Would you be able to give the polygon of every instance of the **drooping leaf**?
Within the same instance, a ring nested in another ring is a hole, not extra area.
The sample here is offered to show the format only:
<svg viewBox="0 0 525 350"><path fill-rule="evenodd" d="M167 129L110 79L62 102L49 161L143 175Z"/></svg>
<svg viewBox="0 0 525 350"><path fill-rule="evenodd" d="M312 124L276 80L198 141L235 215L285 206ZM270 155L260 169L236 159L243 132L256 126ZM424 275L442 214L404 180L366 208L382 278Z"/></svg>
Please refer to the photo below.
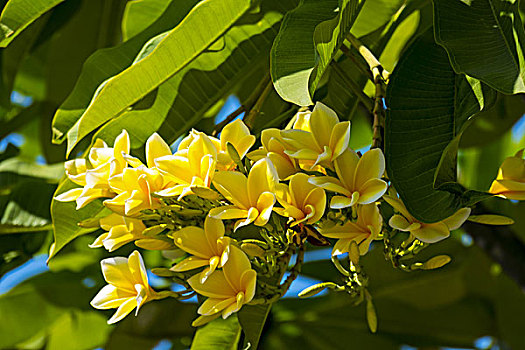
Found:
<svg viewBox="0 0 525 350"><path fill-rule="evenodd" d="M309 105L313 103L311 98L325 71L348 33L357 15L361 3L357 0L343 0L339 1L331 0L316 1L312 0L303 0L298 7L287 14L272 48L271 59L271 75L276 90L284 100L300 105Z"/></svg>
<svg viewBox="0 0 525 350"><path fill-rule="evenodd" d="M497 90L507 94L525 92L525 61L524 57L525 45L525 33L518 9L518 1L488 0L463 1L449 0L434 0L435 20L435 32L437 42L445 48L450 56L450 60L456 72L464 73L481 80Z"/></svg>
<svg viewBox="0 0 525 350"><path fill-rule="evenodd" d="M226 350L236 350L241 334L241 327L237 318L237 315L234 314L226 319L218 318L199 328L195 335L191 346L191 350L205 350L209 349Z"/></svg>
<svg viewBox="0 0 525 350"><path fill-rule="evenodd" d="M0 17L0 26L1 34L0 47L5 47L22 31L30 24L43 14L62 2L65 0L10 0L4 8Z"/></svg>
<svg viewBox="0 0 525 350"><path fill-rule="evenodd" d="M388 175L410 213L423 222L436 222L450 216L463 206L472 204L475 194L466 192L456 182L456 155L453 151L457 145L448 146L461 134L464 123L473 115L488 105L495 98L492 90L473 79L468 80L462 75L455 74L450 64L445 50L435 43L428 31L410 47L400 61L391 76L387 91L386 103L388 108L385 130L385 152ZM434 188L447 183L446 191Z"/></svg>
<svg viewBox="0 0 525 350"><path fill-rule="evenodd" d="M77 143L94 130L112 118L118 115L131 105L141 99L183 68L228 30L250 7L250 2L246 0L237 0L226 3L215 0L201 2L186 16L181 24L173 29L156 47L154 53L137 62L127 69L108 80L100 86L89 106L75 125L68 133L68 154ZM197 31L201 35L194 35Z"/></svg>

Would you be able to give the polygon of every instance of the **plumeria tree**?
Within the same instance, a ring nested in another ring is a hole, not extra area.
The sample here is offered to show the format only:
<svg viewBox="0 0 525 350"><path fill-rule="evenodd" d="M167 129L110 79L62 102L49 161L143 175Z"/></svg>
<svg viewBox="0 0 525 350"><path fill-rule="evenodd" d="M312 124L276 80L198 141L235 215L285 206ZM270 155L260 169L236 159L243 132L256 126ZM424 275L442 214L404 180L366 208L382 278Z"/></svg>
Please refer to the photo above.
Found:
<svg viewBox="0 0 525 350"><path fill-rule="evenodd" d="M524 15L517 1L487 0L172 0L11 0L1 2L0 118L2 138L0 160L0 244L2 251L0 289L0 349L252 349L299 348L398 349L403 346L517 349L525 347L521 320L525 312L525 226L522 203L525 198L524 57ZM41 274L28 279L24 272L33 269Z"/></svg>

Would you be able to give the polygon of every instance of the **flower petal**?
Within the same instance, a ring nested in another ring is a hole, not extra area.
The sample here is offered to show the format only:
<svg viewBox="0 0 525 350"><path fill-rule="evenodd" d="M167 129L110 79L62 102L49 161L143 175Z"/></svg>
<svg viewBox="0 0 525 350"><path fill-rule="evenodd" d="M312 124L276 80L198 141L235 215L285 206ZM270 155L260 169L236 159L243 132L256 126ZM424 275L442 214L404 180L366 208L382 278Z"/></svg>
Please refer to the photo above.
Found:
<svg viewBox="0 0 525 350"><path fill-rule="evenodd" d="M430 243L434 243L442 240L446 238L451 234L446 224L442 222L431 224L426 224L417 230L412 230L411 233L413 235L418 239L423 242Z"/></svg>
<svg viewBox="0 0 525 350"><path fill-rule="evenodd" d="M122 303L114 314L107 322L108 324L112 324L118 322L130 313L131 313L134 308L137 307L137 303L136 299L132 298L133 299L129 299Z"/></svg>
<svg viewBox="0 0 525 350"><path fill-rule="evenodd" d="M215 255L213 250L211 248L206 237L205 231L201 228L193 226L187 226L178 231L174 232L172 235L174 242L178 247L191 254L196 256L208 260L211 256Z"/></svg>
<svg viewBox="0 0 525 350"><path fill-rule="evenodd" d="M450 231L455 230L459 228L467 219L470 216L471 210L470 208L460 208L456 213L449 217L443 220L442 222L446 224Z"/></svg>
<svg viewBox="0 0 525 350"><path fill-rule="evenodd" d="M354 180L357 166L359 162L359 157L355 151L349 148L348 148L337 157L334 161L334 166L338 177L342 184L347 190L351 191L355 191L356 189L354 186Z"/></svg>
<svg viewBox="0 0 525 350"><path fill-rule="evenodd" d="M187 280L189 285L198 293L210 298L225 299L229 298L234 297L237 293L227 281L224 275L224 270L220 271L217 271L209 276L204 283L201 283L199 274L194 275Z"/></svg>
<svg viewBox="0 0 525 350"><path fill-rule="evenodd" d="M239 248L232 245L231 248L229 258L225 265L223 267L223 271L226 279L232 288L236 293L240 291L244 291L242 284L241 278L243 273L251 269L251 264L248 258L244 252Z"/></svg>
<svg viewBox="0 0 525 350"><path fill-rule="evenodd" d="M381 178L384 172L385 168L385 161L384 156L382 152L379 148L375 148L366 152L361 158L358 163L355 172L354 184L354 188L359 189L363 187L370 179L377 179Z"/></svg>
<svg viewBox="0 0 525 350"><path fill-rule="evenodd" d="M344 121L346 122L341 122L336 125L331 132L330 145L332 152L332 160L333 160L340 156L348 147L350 140L350 125L351 125L349 121Z"/></svg>
<svg viewBox="0 0 525 350"><path fill-rule="evenodd" d="M310 116L309 123L311 131L318 145L322 148L325 146L329 146L332 133L332 131L339 121L339 119L334 111L322 103L321 102L317 102Z"/></svg>
<svg viewBox="0 0 525 350"><path fill-rule="evenodd" d="M252 206L247 191L247 186L248 182L247 177L238 172L220 171L214 175L213 184L217 189L225 198L236 206L241 209L247 209Z"/></svg>
<svg viewBox="0 0 525 350"><path fill-rule="evenodd" d="M362 204L368 204L372 203L376 201L383 196L386 191L388 187L387 183L381 179L373 178L366 182L363 186L357 189L360 195L357 203Z"/></svg>
<svg viewBox="0 0 525 350"><path fill-rule="evenodd" d="M209 316L220 312L232 304L236 304L236 296L231 297L226 299L209 298L203 302L197 311L199 314Z"/></svg>
<svg viewBox="0 0 525 350"><path fill-rule="evenodd" d="M400 215L394 215L390 218L389 223L390 227L402 231L409 231L411 224L406 218Z"/></svg>
<svg viewBox="0 0 525 350"><path fill-rule="evenodd" d="M191 270L205 266L209 265L209 260L194 256L191 256L181 261L174 266L170 268L170 270L178 272Z"/></svg>
<svg viewBox="0 0 525 350"><path fill-rule="evenodd" d="M147 165L151 168L155 167L155 159L165 156L172 155L171 149L167 143L161 138L159 134L153 133L148 139L146 143L146 147L145 152L146 150Z"/></svg>
<svg viewBox="0 0 525 350"><path fill-rule="evenodd" d="M210 210L208 215L216 219L224 220L231 219L235 219L244 218L248 217L248 210L244 209L240 209L235 206L220 206L222 207L217 207Z"/></svg>

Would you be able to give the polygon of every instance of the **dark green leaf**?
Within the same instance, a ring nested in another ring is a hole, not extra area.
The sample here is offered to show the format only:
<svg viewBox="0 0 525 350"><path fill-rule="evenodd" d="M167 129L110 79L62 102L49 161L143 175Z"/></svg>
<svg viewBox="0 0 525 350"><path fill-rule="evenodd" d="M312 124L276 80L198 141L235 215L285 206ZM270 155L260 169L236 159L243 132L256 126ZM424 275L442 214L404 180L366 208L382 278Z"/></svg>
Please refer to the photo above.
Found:
<svg viewBox="0 0 525 350"><path fill-rule="evenodd" d="M497 90L507 94L525 92L525 61L524 57L525 45L525 34L518 10L518 1L490 0L459 1L455 0L434 0L435 17L434 15L436 41L445 48L450 56L450 60L456 72L464 73L481 80Z"/></svg>
<svg viewBox="0 0 525 350"><path fill-rule="evenodd" d="M453 145L447 148L457 135L461 134L464 123L473 115L489 104L494 98L493 92L480 84L474 79L455 74L449 63L446 51L436 44L428 31L410 47L400 61L391 76L387 91L386 103L388 107L385 131L385 152L388 175L410 213L423 222L437 222L453 214L468 201L463 199L461 193L453 193L435 188L435 181L438 177L437 185L456 181L456 156Z"/></svg>
<svg viewBox="0 0 525 350"><path fill-rule="evenodd" d="M266 305L246 305L239 311L238 316L239 321L245 336L245 347L249 345L251 349L257 349L260 337L261 337L268 315L272 306L270 303Z"/></svg>

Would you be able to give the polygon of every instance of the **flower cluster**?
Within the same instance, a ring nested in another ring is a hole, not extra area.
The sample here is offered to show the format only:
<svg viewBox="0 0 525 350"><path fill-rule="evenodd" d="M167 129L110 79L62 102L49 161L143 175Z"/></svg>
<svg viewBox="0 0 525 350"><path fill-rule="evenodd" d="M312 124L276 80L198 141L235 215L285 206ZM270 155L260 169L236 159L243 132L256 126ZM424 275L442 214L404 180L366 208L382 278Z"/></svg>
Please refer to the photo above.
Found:
<svg viewBox="0 0 525 350"><path fill-rule="evenodd" d="M145 162L130 154L130 140L126 131L122 131L110 148L102 139L95 142L87 157L68 161L65 166L67 177L79 186L55 197L59 201L75 201L79 210L94 200L103 199L103 204L113 213L98 220L103 232L90 247L103 247L111 252L131 242L143 249L163 251L163 256L171 260L171 268L162 272L186 289L180 292L156 291L149 285L145 266L139 253L135 251L127 258L119 257L102 260L102 271L108 283L91 302L95 308L118 308L110 323L119 321L134 309L138 310L146 302L166 297L189 298L197 293L207 298L199 307L195 327L218 317L227 317L247 304L270 303L281 297L297 275L307 242L314 244L333 244L332 260L347 279L347 285L331 288L369 299L365 276L357 266L360 256L366 255L373 240L382 240L386 232L410 232L407 241L431 243L444 239L467 219L471 210L465 207L444 221L430 224L417 221L408 211L397 195L384 196L390 186L384 178L385 160L382 151L376 148L362 154L350 148L350 121L340 121L334 110L318 102L312 111L298 112L288 130L266 129L261 134L261 147L250 152L256 140L242 120L235 120L224 127L218 139L193 129L180 143L174 152L158 134L154 134L146 141ZM383 199L397 212L386 225L380 210ZM280 283L293 254L297 254L296 265L285 282ZM338 258L349 253L348 269L341 264Z"/></svg>

